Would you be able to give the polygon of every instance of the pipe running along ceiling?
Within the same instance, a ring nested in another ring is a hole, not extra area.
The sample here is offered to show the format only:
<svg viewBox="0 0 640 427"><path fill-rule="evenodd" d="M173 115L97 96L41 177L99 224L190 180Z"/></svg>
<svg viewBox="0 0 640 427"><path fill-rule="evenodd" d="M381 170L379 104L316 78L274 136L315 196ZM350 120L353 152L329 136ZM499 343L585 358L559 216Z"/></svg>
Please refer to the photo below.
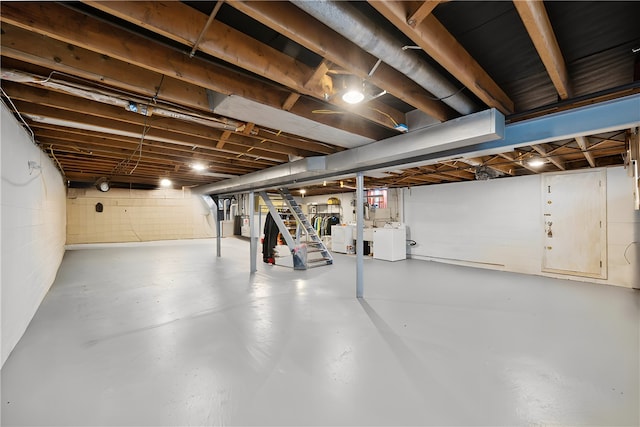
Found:
<svg viewBox="0 0 640 427"><path fill-rule="evenodd" d="M4 2L1 15L2 100L31 129L35 143L56 162L69 186L88 187L105 176L113 187L156 189L162 178L170 178L175 188L224 187L229 176L239 177L279 166L283 176L301 174L300 165L310 175L346 173L333 163L344 160L346 170L366 170L366 186L392 188L474 180L481 176L515 176L627 164L631 128L619 127L600 133L579 133L578 137L529 138L525 132L515 142L509 136L517 123L531 119L631 95L640 91L640 30L636 18L640 13L640 2L549 2L527 1L511 2L311 1L258 1L209 2L177 1ZM411 144L423 129L437 129L440 124L494 107L506 117L505 138L440 152L421 152L418 167L407 164L385 170L383 150L399 148L398 157L413 158ZM357 80L368 92L361 104L349 105L342 98L349 80ZM305 187L307 196L344 192L334 179ZM332 156L358 147L353 153ZM353 186L352 175L344 181Z"/></svg>
<svg viewBox="0 0 640 427"><path fill-rule="evenodd" d="M399 40L387 31L378 26L353 6L343 1L315 1L293 0L292 3L312 16L322 22L366 51L404 74L461 114L470 114L479 110L477 105L448 80L441 75L431 66L410 49L406 48Z"/></svg>

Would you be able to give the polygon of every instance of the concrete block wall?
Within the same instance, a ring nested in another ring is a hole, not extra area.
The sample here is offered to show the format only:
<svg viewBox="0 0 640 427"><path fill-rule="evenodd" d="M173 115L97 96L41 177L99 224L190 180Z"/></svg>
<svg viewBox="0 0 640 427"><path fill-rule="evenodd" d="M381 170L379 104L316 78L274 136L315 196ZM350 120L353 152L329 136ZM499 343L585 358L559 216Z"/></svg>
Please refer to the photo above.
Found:
<svg viewBox="0 0 640 427"><path fill-rule="evenodd" d="M0 286L1 314L1 358L3 364L23 334L41 302L54 280L63 257L65 248L65 231L66 211L65 186L61 175L47 155L32 143L31 137L2 103L1 112L1 210L1 282Z"/></svg>
<svg viewBox="0 0 640 427"><path fill-rule="evenodd" d="M134 190L113 188L107 192L101 192L93 188L86 189L69 189L67 200L67 244L130 242L162 240L207 238L215 237L215 219L209 208L200 197L191 193L189 189ZM96 212L96 206L99 202L103 205L103 212Z"/></svg>

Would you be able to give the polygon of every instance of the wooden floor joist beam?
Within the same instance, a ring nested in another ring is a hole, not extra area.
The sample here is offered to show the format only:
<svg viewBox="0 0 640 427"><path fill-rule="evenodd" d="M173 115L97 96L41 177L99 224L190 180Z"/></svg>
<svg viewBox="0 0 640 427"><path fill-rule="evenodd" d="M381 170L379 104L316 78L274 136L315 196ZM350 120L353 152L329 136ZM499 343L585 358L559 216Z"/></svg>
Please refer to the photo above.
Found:
<svg viewBox="0 0 640 427"><path fill-rule="evenodd" d="M174 49L152 42L147 38L118 29L103 21L92 18L56 3L15 2L3 4L0 20L11 25L102 55L106 58L112 58L210 90L227 95L233 94L280 109L285 98L280 88L240 73L230 73L229 69L197 57L192 58ZM298 104L290 112L324 124L325 119L329 125L352 133L369 137L377 140L390 135L381 128L370 127L372 120L367 120L368 126L363 126L363 120L342 120L338 123L328 117L315 115L313 111L318 109L318 105ZM367 114L380 120L380 116L368 110ZM389 128L386 122L383 126Z"/></svg>

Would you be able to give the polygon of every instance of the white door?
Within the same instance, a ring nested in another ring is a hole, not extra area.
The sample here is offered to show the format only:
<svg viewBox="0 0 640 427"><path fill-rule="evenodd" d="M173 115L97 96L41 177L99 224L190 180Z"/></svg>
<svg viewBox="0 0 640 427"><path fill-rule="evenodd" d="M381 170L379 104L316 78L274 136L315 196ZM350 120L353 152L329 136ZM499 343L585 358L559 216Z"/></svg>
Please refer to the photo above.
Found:
<svg viewBox="0 0 640 427"><path fill-rule="evenodd" d="M543 191L544 249L542 270L546 272L601 278L607 278L606 227L606 175L604 170L573 173L543 175Z"/></svg>

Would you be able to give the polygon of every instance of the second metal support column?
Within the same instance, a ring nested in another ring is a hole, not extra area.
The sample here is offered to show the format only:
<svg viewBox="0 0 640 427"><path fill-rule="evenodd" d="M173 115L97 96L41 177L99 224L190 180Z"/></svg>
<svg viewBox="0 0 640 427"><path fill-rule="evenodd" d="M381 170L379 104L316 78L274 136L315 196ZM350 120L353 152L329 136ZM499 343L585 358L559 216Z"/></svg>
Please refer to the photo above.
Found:
<svg viewBox="0 0 640 427"><path fill-rule="evenodd" d="M221 239L222 235L221 226L221 216L219 208L219 200L218 196L214 195L210 196L213 201L213 207L211 207L211 211L215 216L216 241L216 251L217 257L221 257ZM202 197L207 197L206 195Z"/></svg>
<svg viewBox="0 0 640 427"><path fill-rule="evenodd" d="M250 237L250 272L254 274L257 270L256 260L257 256L257 237L255 231L255 199L254 192L250 190L249 195L249 215Z"/></svg>
<svg viewBox="0 0 640 427"><path fill-rule="evenodd" d="M356 220L357 224L356 253L356 294L357 298L363 298L363 254L364 248L363 239L364 217L364 202L363 176L362 172L358 172L356 176Z"/></svg>

